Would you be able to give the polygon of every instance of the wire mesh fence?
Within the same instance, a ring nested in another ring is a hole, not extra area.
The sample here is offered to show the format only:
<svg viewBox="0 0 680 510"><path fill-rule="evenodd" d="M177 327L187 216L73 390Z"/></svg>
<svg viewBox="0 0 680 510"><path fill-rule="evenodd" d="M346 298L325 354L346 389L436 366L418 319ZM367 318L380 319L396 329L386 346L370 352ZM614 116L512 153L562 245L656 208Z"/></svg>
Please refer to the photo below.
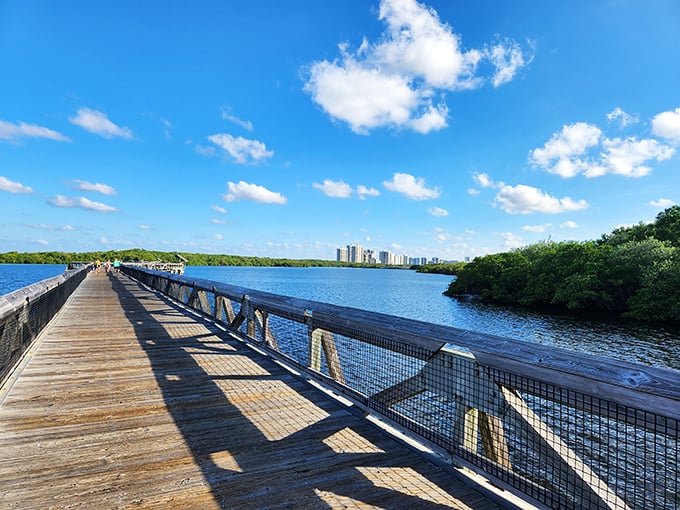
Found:
<svg viewBox="0 0 680 510"><path fill-rule="evenodd" d="M551 508L675 509L680 506L679 474L680 373L674 370L654 368L469 332L431 324L209 282L125 268L135 278L222 322L241 337L286 358L293 365L449 452L453 461L471 468L498 483Z"/></svg>

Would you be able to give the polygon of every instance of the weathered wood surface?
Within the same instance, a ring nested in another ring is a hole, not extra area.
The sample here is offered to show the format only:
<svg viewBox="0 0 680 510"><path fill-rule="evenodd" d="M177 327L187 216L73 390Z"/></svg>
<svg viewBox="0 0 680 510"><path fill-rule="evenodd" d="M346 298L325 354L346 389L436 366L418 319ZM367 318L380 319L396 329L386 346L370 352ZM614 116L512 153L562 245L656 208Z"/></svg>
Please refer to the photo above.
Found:
<svg viewBox="0 0 680 510"><path fill-rule="evenodd" d="M0 406L0 508L18 508L496 508L476 491L387 436L349 410L220 331L146 291L122 274L90 274L40 339L30 360Z"/></svg>

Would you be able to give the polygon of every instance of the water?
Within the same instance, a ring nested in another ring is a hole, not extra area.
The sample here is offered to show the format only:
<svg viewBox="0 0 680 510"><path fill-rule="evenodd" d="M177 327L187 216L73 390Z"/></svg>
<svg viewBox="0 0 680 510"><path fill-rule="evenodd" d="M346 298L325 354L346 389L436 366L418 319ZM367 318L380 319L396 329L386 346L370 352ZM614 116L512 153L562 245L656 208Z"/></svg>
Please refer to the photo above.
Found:
<svg viewBox="0 0 680 510"><path fill-rule="evenodd" d="M65 271L67 266L63 264L0 264L0 296L45 279L53 277L61 274Z"/></svg>
<svg viewBox="0 0 680 510"><path fill-rule="evenodd" d="M555 346L658 366L680 369L680 328L613 319L609 317L590 318L568 313L551 314L470 302L462 302L443 295L453 277L445 275L417 273L413 271L391 269L327 268L202 267L188 266L185 273L187 277L203 278L274 293L374 311L543 344Z"/></svg>

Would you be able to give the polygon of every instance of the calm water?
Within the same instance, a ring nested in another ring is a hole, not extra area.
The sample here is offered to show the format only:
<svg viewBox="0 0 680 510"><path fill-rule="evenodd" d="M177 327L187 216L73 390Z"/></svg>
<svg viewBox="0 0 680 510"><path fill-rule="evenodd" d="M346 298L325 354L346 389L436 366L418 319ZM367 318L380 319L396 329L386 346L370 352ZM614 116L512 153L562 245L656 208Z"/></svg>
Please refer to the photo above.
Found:
<svg viewBox="0 0 680 510"><path fill-rule="evenodd" d="M0 296L37 282L63 273L66 269L66 265L62 264L0 264Z"/></svg>
<svg viewBox="0 0 680 510"><path fill-rule="evenodd" d="M449 275L421 274L406 270L339 268L204 267L188 266L185 276L213 280L269 292L385 313L539 343L552 345L655 365L680 369L680 328L651 326L631 321L605 319L597 320L566 314L546 314L459 301L442 295L451 280ZM0 295L30 284L63 273L65 265L22 265L0 264Z"/></svg>
<svg viewBox="0 0 680 510"><path fill-rule="evenodd" d="M474 303L465 303L442 295L452 278L446 275L422 274L407 270L340 268L273 268L251 267L190 267L186 268L185 276L214 280L264 291L359 308L533 342L551 345L655 365L680 369L680 328L652 326L632 321L605 319L594 320L567 314L547 314Z"/></svg>

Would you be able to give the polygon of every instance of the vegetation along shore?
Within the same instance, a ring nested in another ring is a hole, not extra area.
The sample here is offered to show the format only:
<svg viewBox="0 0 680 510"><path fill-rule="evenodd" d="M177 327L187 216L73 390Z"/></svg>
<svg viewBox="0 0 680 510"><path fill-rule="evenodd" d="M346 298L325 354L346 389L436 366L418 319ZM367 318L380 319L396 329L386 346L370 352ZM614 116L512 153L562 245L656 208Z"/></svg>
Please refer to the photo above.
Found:
<svg viewBox="0 0 680 510"><path fill-rule="evenodd" d="M577 242L543 242L508 252L479 257L461 267L445 294L454 297L473 296L485 302L533 307L556 307L572 310L613 312L623 317L640 320L680 323L680 206L675 205L658 214L654 222L619 228L595 241Z"/></svg>

